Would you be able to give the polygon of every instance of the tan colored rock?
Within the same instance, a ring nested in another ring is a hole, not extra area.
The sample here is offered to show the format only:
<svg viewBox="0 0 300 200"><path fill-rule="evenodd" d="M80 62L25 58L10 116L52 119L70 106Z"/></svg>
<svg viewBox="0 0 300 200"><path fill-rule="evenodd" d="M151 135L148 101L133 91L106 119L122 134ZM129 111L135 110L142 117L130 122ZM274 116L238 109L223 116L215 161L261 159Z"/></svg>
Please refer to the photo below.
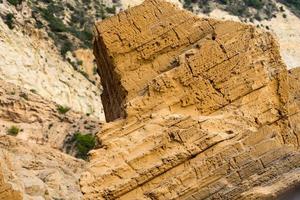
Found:
<svg viewBox="0 0 300 200"><path fill-rule="evenodd" d="M94 134L100 131L102 124L98 118L88 116L84 113L75 112L73 109L64 114L58 111L58 105L39 96L34 90L30 91L21 88L0 79L0 136L8 134L8 130L13 126L18 127L20 131L16 137L26 141L58 149L73 155L76 154L72 141L72 137L76 132L80 132L84 134Z"/></svg>
<svg viewBox="0 0 300 200"><path fill-rule="evenodd" d="M0 200L16 200L59 199L78 200L83 198L78 183L79 176L84 169L85 161L76 159L51 148L20 140L11 136L0 136Z"/></svg>
<svg viewBox="0 0 300 200"><path fill-rule="evenodd" d="M15 29L11 31L0 17L0 78L8 82L12 83L28 90L34 89L38 94L45 98L58 104L70 107L79 112L88 113L97 117L101 120L105 121L100 95L101 95L101 90L90 82L81 74L75 71L71 65L60 56L53 43L46 37L42 31L36 30L24 30L25 34L21 30ZM15 14L18 19L23 17ZM1 9L6 6L0 4Z"/></svg>
<svg viewBox="0 0 300 200"><path fill-rule="evenodd" d="M212 112L243 96L251 91L259 88L266 84L270 75L263 70L261 66L266 64L266 68L274 68L281 63L274 63L274 57L280 55L271 49L278 46L270 34L261 32L253 27L231 22L224 22L199 18L185 11L173 8L172 4L167 4L169 9L160 12L148 1L142 5L121 13L117 16L98 24L97 29L99 36L96 40L95 54L100 66L99 70L102 77L110 77L103 81L104 92L102 96L104 107L107 111L106 116L108 121L124 116L139 113L139 106L143 105L143 113L147 110L158 109L169 106L171 110L183 106L193 110L198 114ZM257 61L253 61L251 54L257 54ZM216 75L220 70L225 71L220 76ZM242 66L247 73L240 73ZM144 15L135 14L136 12L145 13ZM280 70L285 70L284 66L280 66ZM146 14L150 11L154 14ZM122 87L112 88L119 85Z"/></svg>
<svg viewBox="0 0 300 200"><path fill-rule="evenodd" d="M6 81L0 80L0 184L0 200L23 200L62 199L77 200L82 199L82 194L79 185L79 178L85 167L86 161L72 157L66 153L76 156L78 150L73 139L73 135L77 132L94 134L100 130L101 124L98 119L88 116L84 113L74 112L72 109L64 114L58 112L58 105L39 96L35 92L20 88ZM14 126L21 131L14 136L9 136L8 130Z"/></svg>
<svg viewBox="0 0 300 200"><path fill-rule="evenodd" d="M97 72L97 66L95 62L95 58L92 51L89 49L79 49L74 52L76 58L82 62L82 70L87 74L89 79L95 83L100 89L101 87L101 82L99 74Z"/></svg>
<svg viewBox="0 0 300 200"><path fill-rule="evenodd" d="M143 0L120 0L121 4L123 9L127 9L131 7L136 6L142 3L143 2L145 1ZM182 6L181 2L178 0L168 0L166 1L171 2L179 6Z"/></svg>
<svg viewBox="0 0 300 200"><path fill-rule="evenodd" d="M106 124L103 131L97 135L102 142L102 148L92 151L88 169L81 178L80 183L85 199L165 199L241 199L270 198L279 195L287 189L300 182L299 171L300 164L298 115L299 109L297 101L298 90L293 85L298 76L298 71L292 71L290 76L281 59L278 46L272 35L248 25L234 22L225 22L197 17L188 12L178 9L172 4L159 0L147 0L141 5L120 13L116 16L96 24L97 35L95 40L94 51L102 80L104 91L102 97L107 120L113 122Z"/></svg>
<svg viewBox="0 0 300 200"><path fill-rule="evenodd" d="M294 68L300 65L300 49L298 44L300 40L300 34L298 30L300 29L300 19L296 15L292 13L290 9L284 5L278 2L275 2L278 8L282 7L285 10L284 13L276 13L276 17L275 17L270 20L254 21L253 23L249 22L248 23L258 26L262 27L267 31L266 27L274 34L280 45L280 50L282 58L286 64L289 69ZM232 15L225 11L219 9L215 9L210 13L208 14L208 18L209 17L221 20L227 20L242 21L239 17ZM201 16L207 16L206 14L200 13Z"/></svg>

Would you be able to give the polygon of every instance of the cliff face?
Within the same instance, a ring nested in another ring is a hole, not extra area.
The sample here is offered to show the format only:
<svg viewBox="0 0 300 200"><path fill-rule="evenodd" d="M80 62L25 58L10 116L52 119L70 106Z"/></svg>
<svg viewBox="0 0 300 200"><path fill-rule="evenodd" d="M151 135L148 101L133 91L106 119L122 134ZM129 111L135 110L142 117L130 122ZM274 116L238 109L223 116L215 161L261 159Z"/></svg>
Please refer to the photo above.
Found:
<svg viewBox="0 0 300 200"><path fill-rule="evenodd" d="M20 130L15 137L29 142L38 144L60 150L70 154L75 155L76 152L72 146L72 136L77 132L95 134L101 129L101 123L98 118L86 116L86 113L79 113L72 110L65 113L59 113L59 106L53 102L47 100L36 94L35 91L29 91L16 86L10 83L0 80L0 136L7 135L10 128L14 126Z"/></svg>
<svg viewBox="0 0 300 200"><path fill-rule="evenodd" d="M0 3L0 15L7 16L7 13L14 13L14 30L9 29L0 17L0 79L7 81L28 90L33 90L46 99L61 105L71 107L73 110L87 114L93 115L103 121L105 120L100 97L101 93L101 89L95 86L82 75L74 70L71 64L61 57L52 41L44 30L37 29L25 23L33 19L31 15L32 10L28 7L26 3L18 6L19 10L9 5Z"/></svg>
<svg viewBox="0 0 300 200"><path fill-rule="evenodd" d="M0 136L0 200L47 199L59 199L63 198L69 200L78 200L82 199L82 196L78 182L80 175L84 169L85 161L76 159L72 157L50 148L20 140L16 138L8 136Z"/></svg>
<svg viewBox="0 0 300 200"><path fill-rule="evenodd" d="M297 82L298 70L287 72L285 64L281 60L278 46L272 35L248 25L238 23L199 18L188 12L178 9L174 5L158 0L148 0L141 5L121 13L116 16L97 24L94 50L104 89L102 99L107 120L115 121L105 125L104 130L97 135L102 142L102 148L92 151L89 167L80 180L81 188L85 199L242 199L264 198L277 196L294 185L300 182L299 169L300 164L299 141L300 134L298 125L299 115L299 108Z"/></svg>
<svg viewBox="0 0 300 200"><path fill-rule="evenodd" d="M83 199L79 184L79 178L81 174L85 169L86 161L71 156L78 156L80 152L78 148L77 142L74 138L74 134L78 133L85 134L94 134L100 130L101 124L98 118L89 117L82 113L74 112L72 109L65 113L59 112L58 105L41 97L34 92L16 86L10 83L0 80L0 184L0 200L63 199L76 200Z"/></svg>

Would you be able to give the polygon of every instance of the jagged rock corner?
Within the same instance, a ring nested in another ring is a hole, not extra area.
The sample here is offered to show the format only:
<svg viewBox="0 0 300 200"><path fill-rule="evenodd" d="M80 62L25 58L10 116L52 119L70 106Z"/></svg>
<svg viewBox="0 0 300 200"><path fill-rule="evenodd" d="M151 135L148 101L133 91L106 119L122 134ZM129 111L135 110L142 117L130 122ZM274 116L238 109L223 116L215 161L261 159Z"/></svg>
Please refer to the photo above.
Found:
<svg viewBox="0 0 300 200"><path fill-rule="evenodd" d="M0 199L10 200L29 199L49 199L53 198L94 200L101 199L124 199L128 200L157 199L261 199L276 198L298 186L300 182L300 156L299 147L300 129L299 125L300 117L300 69L296 68L288 71L280 56L278 44L271 34L249 25L234 22L200 18L171 4L161 0L146 0L144 3L96 24L94 48L94 52L103 87L102 100L107 122L97 136L102 145L91 151L88 162L76 159L58 150L63 142L55 143L55 134L49 130L47 138L42 135L20 135L46 144L41 145L28 143L20 138L8 136L0 136ZM39 118L33 109L21 113L21 107L54 110L53 105L45 106L44 100L33 95L28 98L32 103L17 98L1 97L0 103L13 106L0 110L0 114L11 120L15 116L24 124L22 116L31 116L32 121L38 124L39 130L45 130L41 124L53 119L58 126L70 126L78 121L61 122L55 114ZM63 128L58 133L65 137Z"/></svg>
<svg viewBox="0 0 300 200"><path fill-rule="evenodd" d="M235 199L275 198L300 183L299 125L298 83L299 69L288 71L280 56L278 44L271 34L251 26L235 22L199 18L188 12L177 8L171 4L160 0L148 0L142 4L96 24L96 37L94 47L94 52L102 79L103 89L102 100L107 120L112 122L105 125L104 130L97 135L104 146L91 152L90 162L80 181L82 191L85 199Z"/></svg>

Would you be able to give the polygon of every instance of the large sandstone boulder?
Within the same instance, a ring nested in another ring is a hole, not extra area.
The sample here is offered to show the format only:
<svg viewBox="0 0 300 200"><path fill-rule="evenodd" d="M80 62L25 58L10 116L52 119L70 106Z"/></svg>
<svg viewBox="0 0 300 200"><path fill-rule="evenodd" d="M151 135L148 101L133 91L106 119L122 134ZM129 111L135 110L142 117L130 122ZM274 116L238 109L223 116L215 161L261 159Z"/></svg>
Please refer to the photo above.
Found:
<svg viewBox="0 0 300 200"><path fill-rule="evenodd" d="M96 34L94 50L104 90L102 100L107 120L113 122L106 124L103 131L98 134L103 146L91 152L91 159L88 169L81 178L80 184L85 199L192 199L243 199L270 198L281 194L291 187L300 182L299 123L299 92L294 84L299 74L297 70L288 73L279 53L279 48L272 35L248 25L234 22L225 22L209 19L199 18L188 12L177 8L172 4L158 0L147 0L141 5L120 13L116 16L96 24Z"/></svg>

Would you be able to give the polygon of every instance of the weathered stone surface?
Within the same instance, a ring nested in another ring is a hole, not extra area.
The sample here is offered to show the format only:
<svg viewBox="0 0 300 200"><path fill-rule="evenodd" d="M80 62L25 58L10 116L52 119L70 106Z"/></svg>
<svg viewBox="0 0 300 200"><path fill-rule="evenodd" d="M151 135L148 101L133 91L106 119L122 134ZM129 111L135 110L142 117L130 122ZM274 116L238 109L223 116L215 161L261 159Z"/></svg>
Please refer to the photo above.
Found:
<svg viewBox="0 0 300 200"><path fill-rule="evenodd" d="M47 199L60 199L77 200L82 199L82 196L78 182L80 174L84 169L85 161L76 159L51 148L20 140L11 136L0 136L0 200L21 200L26 199L30 200Z"/></svg>
<svg viewBox="0 0 300 200"><path fill-rule="evenodd" d="M81 74L75 71L71 65L62 58L53 46L52 40L42 31L38 29L30 30L10 30L5 24L1 17L0 18L0 78L4 80L29 90L33 89L40 95L49 101L53 101L61 105L68 106L79 112L88 113L98 118L102 121L105 121L102 105L100 97L101 89L90 82ZM23 19L22 13L32 13L32 10L27 7L25 1L23 7L27 9L19 13L14 8L6 7L8 3L6 0L5 4L0 3L0 14L4 12L3 17L10 13L14 13L14 17L19 20L27 21L32 20L32 16ZM5 9L13 9L15 12ZM22 31L27 33L26 35Z"/></svg>
<svg viewBox="0 0 300 200"><path fill-rule="evenodd" d="M131 10L124 12L97 25L98 36L95 48L100 68L100 74L107 78L103 81L104 93L102 98L104 106L107 111L107 120L113 120L119 117L156 110L168 106L174 110L178 107L184 106L198 114L209 114L252 91L265 85L270 72L266 73L263 68L271 68L284 69L282 65L274 62L278 53L273 50L277 45L270 34L261 32L253 27L231 22L222 22L195 17L189 13L180 9L175 10L170 4L168 9L157 9L154 2L147 2ZM255 61L250 55L256 56ZM223 74L217 74L221 69Z"/></svg>
<svg viewBox="0 0 300 200"><path fill-rule="evenodd" d="M85 199L242 199L268 198L278 195L293 185L300 182L299 171L300 164L298 115L299 111L297 84L293 84L299 76L297 70L288 73L280 57L278 46L272 35L250 26L238 23L199 18L188 12L178 9L171 4L158 0L148 0L142 4L96 25L97 34L94 49L104 89L102 100L108 121L116 121L105 125L104 130L98 135L103 144L102 148L92 151L90 164L80 181L82 191Z"/></svg>
<svg viewBox="0 0 300 200"><path fill-rule="evenodd" d="M73 135L77 132L94 134L100 130L101 124L97 118L89 117L82 113L78 113L71 110L64 114L58 112L57 105L53 102L46 100L33 92L21 88L0 79L0 185L0 200L32 200L55 199L69 199L71 200L82 199L82 194L79 185L79 177L85 167L86 162L80 159L77 159L66 154L76 155L78 151ZM13 126L17 127L20 131L16 136L8 136L8 130Z"/></svg>
<svg viewBox="0 0 300 200"><path fill-rule="evenodd" d="M76 150L72 141L72 136L77 132L89 134L94 134L101 130L100 129L102 124L98 118L88 116L84 113L75 112L71 109L66 114L59 113L57 104L43 98L35 93L35 91L29 91L16 86L0 79L0 136L7 134L9 129L13 126L17 127L21 130L16 137L20 139L46 146L61 150L67 153L75 155L76 154Z"/></svg>

